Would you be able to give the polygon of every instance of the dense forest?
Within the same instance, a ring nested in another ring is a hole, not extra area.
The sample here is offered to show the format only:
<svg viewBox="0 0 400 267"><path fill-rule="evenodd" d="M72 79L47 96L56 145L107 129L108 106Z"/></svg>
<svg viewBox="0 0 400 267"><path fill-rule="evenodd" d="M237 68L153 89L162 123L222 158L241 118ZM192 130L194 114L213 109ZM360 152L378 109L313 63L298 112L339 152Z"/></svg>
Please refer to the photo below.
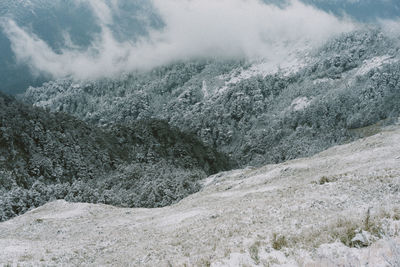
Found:
<svg viewBox="0 0 400 267"><path fill-rule="evenodd" d="M171 204L200 189L198 181L213 173L231 168L228 158L203 144L194 135L183 133L161 120L144 120L131 125L118 125L105 129L85 123L64 113L55 113L23 104L8 96L0 94L0 222L54 199L96 203L104 203L127 207L157 207Z"/></svg>
<svg viewBox="0 0 400 267"><path fill-rule="evenodd" d="M304 64L299 69L291 70L283 69L268 73L257 71L257 64L241 60L226 61L216 59L179 62L144 73L140 72L123 75L119 78L80 82L65 80L50 82L39 88L30 88L22 98L25 102L53 110L66 112L92 124L106 127L118 123L125 124L152 118L164 120L183 131L196 135L206 144L231 157L238 166L256 165L279 162L298 157L311 155L333 145L349 141L356 137L353 130L384 120L388 123L399 116L400 108L399 74L400 70L399 55L399 42L376 27L343 34L307 56Z"/></svg>

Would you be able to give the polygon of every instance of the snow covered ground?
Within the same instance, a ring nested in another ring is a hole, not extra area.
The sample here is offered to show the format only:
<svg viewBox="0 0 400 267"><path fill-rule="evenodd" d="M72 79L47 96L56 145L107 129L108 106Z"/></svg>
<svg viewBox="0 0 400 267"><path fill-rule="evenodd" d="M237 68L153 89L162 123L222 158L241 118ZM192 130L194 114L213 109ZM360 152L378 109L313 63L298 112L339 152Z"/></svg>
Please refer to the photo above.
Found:
<svg viewBox="0 0 400 267"><path fill-rule="evenodd" d="M187 198L173 206L157 209L130 209L107 206L56 201L0 224L0 265L47 265L129 266L358 266L400 266L400 125L384 128L379 134L348 144L335 147L309 158L298 159L280 164L221 173L208 178L202 191Z"/></svg>
<svg viewBox="0 0 400 267"><path fill-rule="evenodd" d="M362 63L364 63L358 70L356 74L356 76L361 76L367 74L370 70L374 69L378 69L381 68L384 64L388 64L393 63L398 61L398 59L390 56L388 55L384 55L386 56L377 57L371 58L373 59L366 60Z"/></svg>

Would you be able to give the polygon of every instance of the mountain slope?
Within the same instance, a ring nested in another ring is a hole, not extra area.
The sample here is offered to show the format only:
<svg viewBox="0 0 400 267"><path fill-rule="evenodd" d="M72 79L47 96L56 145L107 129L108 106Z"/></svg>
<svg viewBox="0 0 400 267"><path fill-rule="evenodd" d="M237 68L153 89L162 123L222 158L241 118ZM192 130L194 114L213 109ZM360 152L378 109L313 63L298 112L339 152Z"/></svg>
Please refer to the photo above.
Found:
<svg viewBox="0 0 400 267"><path fill-rule="evenodd" d="M258 62L207 60L177 63L147 72L140 72L123 75L118 79L79 82L70 80L62 80L48 83L39 88L29 88L22 98L26 102L53 110L67 112L88 122L100 125L111 125L116 122L127 123L148 118L156 118L165 120L182 131L195 134L205 143L230 156L240 166L279 162L298 157L311 155L336 144L354 139L353 130L384 120L389 121L400 114L399 57L399 42L379 29L373 28L349 33L332 40L316 51L301 51L283 66L271 66L269 62Z"/></svg>
<svg viewBox="0 0 400 267"><path fill-rule="evenodd" d="M162 121L152 120L138 122L134 125L117 125L107 130L85 123L64 113L51 113L42 109L28 106L0 93L0 222L54 199L66 199L72 201L98 202L122 206L139 207L152 207L163 206L173 203L190 194L197 191L200 187L197 181L213 173L231 168L228 158L203 144L193 135L183 133Z"/></svg>
<svg viewBox="0 0 400 267"><path fill-rule="evenodd" d="M398 125L383 129L377 128L378 134L352 143L331 148L310 158L299 159L275 165L267 165L260 168L250 168L217 174L208 178L202 191L191 196L172 206L158 209L123 209L103 205L71 204L61 201L53 202L7 222L0 223L0 263L36 265L42 264L107 265L176 266L184 265L195 266L234 266L277 265L294 266L310 264L340 266L396 266L400 259L400 241L399 237L400 217L400 129Z"/></svg>

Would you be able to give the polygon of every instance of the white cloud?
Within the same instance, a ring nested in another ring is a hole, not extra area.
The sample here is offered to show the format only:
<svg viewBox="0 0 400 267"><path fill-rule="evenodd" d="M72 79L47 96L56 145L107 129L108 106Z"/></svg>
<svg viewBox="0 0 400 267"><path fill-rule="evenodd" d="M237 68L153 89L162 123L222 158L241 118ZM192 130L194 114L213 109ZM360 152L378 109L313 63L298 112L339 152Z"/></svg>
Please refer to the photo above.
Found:
<svg viewBox="0 0 400 267"><path fill-rule="evenodd" d="M112 9L116 7L116 1L118 0L112 0L111 4L111 8L107 5L105 1L101 0L73 0L75 4L80 4L82 3L89 4L92 9L93 12L98 19L101 25L107 25L111 24L113 20Z"/></svg>
<svg viewBox="0 0 400 267"><path fill-rule="evenodd" d="M379 22L382 28L387 35L392 37L395 38L400 39L400 19L392 20L386 20L380 19Z"/></svg>
<svg viewBox="0 0 400 267"><path fill-rule="evenodd" d="M46 43L33 34L21 28L12 21L6 21L2 23L2 27L11 41L13 50L18 60L29 64L33 70L50 74L57 78L61 77L70 76L80 79L91 79L106 76L116 75L122 72L127 72L137 69L149 68L167 63L172 61L203 57L245 57L249 59L258 59L262 58L278 63L283 60L292 50L306 46L314 47L336 34L351 30L354 26L351 22L342 20L322 11L296 1L282 9L273 5L268 5L256 0L151 0L166 25L162 30L152 30L147 37L135 42L120 42L115 39L108 27L112 22L113 10L101 0L75 0L80 2L85 1L89 3L98 19L102 30L89 48L84 51L77 49L70 45L59 53L54 52ZM117 0L112 1L114 7Z"/></svg>

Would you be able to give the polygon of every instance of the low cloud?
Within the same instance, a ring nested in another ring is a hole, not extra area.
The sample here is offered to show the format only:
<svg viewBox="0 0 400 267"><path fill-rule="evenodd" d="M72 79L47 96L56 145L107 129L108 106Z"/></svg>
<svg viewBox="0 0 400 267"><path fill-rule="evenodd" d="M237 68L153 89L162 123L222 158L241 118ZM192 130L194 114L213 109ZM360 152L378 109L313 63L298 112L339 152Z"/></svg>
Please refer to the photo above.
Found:
<svg viewBox="0 0 400 267"><path fill-rule="evenodd" d="M390 36L393 38L395 38L400 39L400 19L390 20L381 19L380 21L379 19L379 23L384 32L389 36Z"/></svg>
<svg viewBox="0 0 400 267"><path fill-rule="evenodd" d="M23 29L11 20L5 20L0 24L11 42L13 51L18 61L29 65L33 71L49 74L55 78L72 77L79 79L92 79L111 76L139 69L147 69L174 61L206 57L236 58L263 59L276 63L283 62L288 55L299 49L318 46L332 36L351 30L355 27L353 23L336 17L295 0L282 8L255 0L152 0L152 4L159 14L165 25L162 29L150 29L147 37L134 41L116 41L108 25L113 24L113 14L117 12L118 0L108 1L108 5L101 0L74 0L88 3L92 8L102 29L89 47L83 50L70 44L60 51L56 52L46 43L27 29Z"/></svg>

